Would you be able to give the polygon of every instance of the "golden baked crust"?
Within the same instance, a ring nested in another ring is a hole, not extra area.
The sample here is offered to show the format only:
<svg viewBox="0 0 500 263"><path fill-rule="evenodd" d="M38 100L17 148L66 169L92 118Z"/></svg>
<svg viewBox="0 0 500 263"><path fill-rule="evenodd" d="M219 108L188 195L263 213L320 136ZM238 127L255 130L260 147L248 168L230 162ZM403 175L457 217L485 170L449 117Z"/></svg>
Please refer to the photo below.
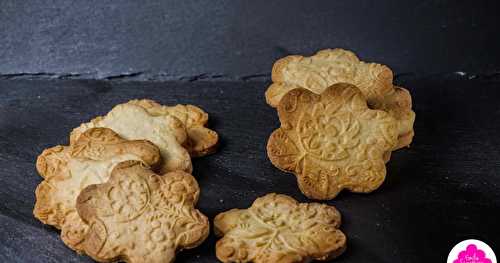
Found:
<svg viewBox="0 0 500 263"><path fill-rule="evenodd" d="M38 186L36 190L36 201L33 213L35 217L46 224L52 225L61 230L61 238L68 246L77 251L82 250L79 246L87 229L86 225L82 222L76 211L76 199L81 190L89 185L107 181L114 166L120 162L128 160L139 160L152 167L159 166L161 158L159 149L150 142L142 140L129 141L122 138L110 129L104 128L93 128L86 131L70 146L57 146L47 149L38 157L36 166L39 173L45 179Z"/></svg>
<svg viewBox="0 0 500 263"><path fill-rule="evenodd" d="M218 135L216 132L205 127L208 121L208 114L198 107L193 105L187 105L165 106L158 103L152 100L146 99L139 100L132 100L126 103L137 105L143 107L151 114L155 116L168 115L174 116L182 122L186 128L188 139L186 145L186 147L192 157L200 157L215 152L218 144Z"/></svg>
<svg viewBox="0 0 500 263"><path fill-rule="evenodd" d="M90 226L83 241L82 247L87 255L100 262L110 262L121 260L131 263L146 262L174 262L176 251L195 247L202 243L209 234L209 221L201 212L194 208L199 196L199 187L193 176L181 171L170 172L160 177L137 161L128 161L118 164L112 172L109 181L103 184L89 186L82 191L78 197L76 207L81 218Z"/></svg>
<svg viewBox="0 0 500 263"><path fill-rule="evenodd" d="M393 73L387 66L374 63L366 63L362 61L351 51L340 49L324 49L310 57L306 57L294 55L285 57L275 62L272 71L272 77L273 83L266 92L266 100L269 105L276 107L283 96L288 92L297 88L305 88L319 95L328 87L337 83L348 83L357 86L362 92L366 98L369 106L374 109L379 109L390 113L398 122L398 129L401 140L393 150L409 145L413 136L413 125L415 118L415 114L412 110L411 96L407 90L402 88L393 86Z"/></svg>
<svg viewBox="0 0 500 263"><path fill-rule="evenodd" d="M360 90L351 84L340 83L331 86L318 95L306 89L296 89L289 92L282 98L278 107L278 111L281 127L273 132L268 140L267 149L268 155L272 163L280 169L294 173L297 177L299 187L304 194L310 198L325 200L332 199L343 189L348 189L353 192L370 192L378 188L384 180L386 172L384 159L389 157L387 153L397 144L397 124L393 117L383 111L369 109Z"/></svg>
<svg viewBox="0 0 500 263"><path fill-rule="evenodd" d="M93 127L101 127L110 128L122 137L126 139L143 139L148 140L155 144L160 150L163 161L161 172L164 173L171 171L182 170L188 172L192 172L192 163L188 152L182 145L186 143L187 137L186 128L180 120L173 116L155 116L151 114L143 107L131 104L119 104L112 109L107 115L94 118L90 122L82 124L71 132L70 137L71 144L78 139L81 133Z"/></svg>
<svg viewBox="0 0 500 263"><path fill-rule="evenodd" d="M271 193L256 199L249 209L233 209L217 215L213 222L216 235L223 236L216 244L216 257L223 262L287 263L298 262L310 262L310 260L327 260L339 256L346 248L346 237L339 229L341 222L341 214L332 206L316 203L299 203L289 196Z"/></svg>

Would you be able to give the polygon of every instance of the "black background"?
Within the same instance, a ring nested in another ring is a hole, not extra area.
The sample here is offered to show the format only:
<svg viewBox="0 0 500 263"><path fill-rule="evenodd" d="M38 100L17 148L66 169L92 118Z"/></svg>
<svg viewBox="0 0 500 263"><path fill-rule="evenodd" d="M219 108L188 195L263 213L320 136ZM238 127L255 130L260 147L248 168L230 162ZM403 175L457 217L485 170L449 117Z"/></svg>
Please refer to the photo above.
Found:
<svg viewBox="0 0 500 263"><path fill-rule="evenodd" d="M0 8L0 262L92 262L86 257L77 255L63 245L56 230L42 224L32 216L35 186L41 181L34 168L35 158L46 147L67 143L70 130L94 116L106 113L114 105L132 98L150 98L166 104L197 104L210 114L210 125L222 138L218 153L194 160L194 173L202 189L199 208L210 217L234 207L247 208L255 198L270 192L289 194L301 201L308 201L297 189L295 177L273 167L266 156L265 147L269 135L279 124L275 111L265 103L264 93L270 82L270 70L275 59L290 54L310 54L322 48L341 47L353 50L364 60L388 64L396 74L395 82L411 90L417 116L414 141L411 147L393 153L384 185L374 193L367 195L344 193L328 203L336 206L343 214L342 230L348 235L348 250L335 262L444 262L453 245L467 238L481 239L497 250L500 246L499 225L500 191L500 73L499 3L493 1L280 1L2 1ZM200 247L180 253L177 262L216 262L214 247L216 239L212 234Z"/></svg>

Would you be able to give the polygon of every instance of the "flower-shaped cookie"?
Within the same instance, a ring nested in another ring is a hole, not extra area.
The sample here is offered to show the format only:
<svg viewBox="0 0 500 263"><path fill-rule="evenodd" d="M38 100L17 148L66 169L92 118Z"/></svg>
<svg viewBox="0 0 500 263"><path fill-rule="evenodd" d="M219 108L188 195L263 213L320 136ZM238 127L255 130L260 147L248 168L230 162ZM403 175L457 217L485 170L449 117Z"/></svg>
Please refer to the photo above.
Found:
<svg viewBox="0 0 500 263"><path fill-rule="evenodd" d="M198 107L193 105L187 105L165 106L158 103L152 100L144 99L139 100L132 100L126 103L140 106L147 110L149 113L155 116L170 115L174 116L182 122L186 128L188 137L186 147L192 157L198 157L213 153L216 149L218 142L218 135L216 132L205 127L208 121L208 114Z"/></svg>
<svg viewBox="0 0 500 263"><path fill-rule="evenodd" d="M234 209L217 215L214 221L214 225L216 234L224 237L216 243L216 254L218 259L224 262L253 262L257 263L276 262L284 263L301 262L308 262L312 260L325 260L334 258L341 254L346 248L346 236L338 229L342 220L340 213L332 206L316 203L299 203L291 197L272 193L256 199L249 209Z"/></svg>
<svg viewBox="0 0 500 263"><path fill-rule="evenodd" d="M80 217L90 226L87 232L82 245L84 252L96 260L102 262L108 262L123 260L130 263L147 262L169 263L174 260L176 251L196 247L209 235L209 221L201 212L194 208L199 196L199 187L194 177L182 171L170 172L161 177L143 166L141 162L135 161L127 161L119 164L114 169L108 182L98 185L91 185L84 189L78 197L76 206Z"/></svg>
<svg viewBox="0 0 500 263"><path fill-rule="evenodd" d="M305 88L319 95L328 87L337 83L349 83L358 87L367 99L368 105L372 108L386 111L397 120L399 141L394 150L410 144L414 135L413 126L416 114L412 111L411 94L405 89L393 86L393 73L388 67L380 64L362 62L353 52L341 49L325 49L310 57L296 56L288 56L277 61L274 65L272 71L272 77L273 83L266 92L266 100L272 107L277 107L281 99L287 92L296 88Z"/></svg>
<svg viewBox="0 0 500 263"><path fill-rule="evenodd" d="M128 160L139 160L150 166L159 166L161 159L159 149L150 142L141 140L129 141L120 137L110 129L104 128L92 128L83 133L72 146L57 146L47 149L38 157L36 166L39 173L44 179L38 186L36 190L36 201L33 213L43 223L52 225L62 230L61 237L68 246L75 250L81 250L79 246L87 227L80 219L76 211L76 199L81 190L89 185L107 181L114 166L120 162Z"/></svg>
<svg viewBox="0 0 500 263"><path fill-rule="evenodd" d="M334 198L342 189L346 188L354 192L370 192L378 188L384 180L386 172L384 159L384 154L395 146L397 142L397 124L393 117L383 111L369 109L363 96L359 89L352 85L344 83L339 83L328 88L319 96L306 89L296 89L291 91L283 97L278 106L278 111L281 127L273 132L269 139L267 147L268 156L273 164L280 169L296 174L299 186L302 192L310 198L326 200Z"/></svg>
<svg viewBox="0 0 500 263"><path fill-rule="evenodd" d="M187 139L186 128L180 120L173 116L154 116L141 106L130 104L119 104L112 109L107 115L97 117L87 123L82 124L71 132L70 141L72 143L78 139L81 133L88 129L96 127L101 127L110 128L122 137L131 140L148 140L155 144L160 150L163 161L161 172L164 173L171 171L182 170L188 172L192 172L192 166L190 157L188 152L182 145L186 143Z"/></svg>

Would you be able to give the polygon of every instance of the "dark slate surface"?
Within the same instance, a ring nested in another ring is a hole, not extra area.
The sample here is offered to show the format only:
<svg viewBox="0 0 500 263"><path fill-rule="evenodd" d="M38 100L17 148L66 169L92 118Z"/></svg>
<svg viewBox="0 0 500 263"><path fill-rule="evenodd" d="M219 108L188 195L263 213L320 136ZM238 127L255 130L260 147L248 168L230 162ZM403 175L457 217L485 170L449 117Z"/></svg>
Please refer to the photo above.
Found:
<svg viewBox="0 0 500 263"><path fill-rule="evenodd" d="M0 262L92 262L88 258L76 255L62 244L55 229L43 225L32 216L35 186L41 181L34 168L35 158L44 148L68 142L68 133L74 127L98 114L104 114L114 105L132 98L151 98L166 104L191 103L199 105L210 114L210 126L220 134L221 146L218 153L194 160L194 173L202 189L199 208L212 219L218 213L234 207L248 207L255 198L270 192L286 193L302 201L308 201L297 189L295 177L273 167L266 156L265 147L268 136L279 124L274 110L265 104L263 94L268 82L136 82L57 80L50 81L2 80L0 87ZM500 151L497 147L500 143L500 109L497 102L500 97L500 84L497 80L441 78L427 78L401 81L412 92L417 119L415 127L416 135L412 148L396 151L388 165L387 180L380 189L369 195L344 193L328 203L336 206L343 214L342 230L348 235L348 251L335 262L443 262L453 245L466 238L478 238L491 245L497 252L500 247L500 229L498 212L500 208ZM200 247L180 253L178 262L215 262L214 247L216 238L212 235Z"/></svg>
<svg viewBox="0 0 500 263"><path fill-rule="evenodd" d="M172 1L70 1L66 0L34 1L1 0L0 5L0 73L9 77L29 77L114 78L128 77L135 80L204 78L213 79L243 79L268 75L274 60L290 53L310 54L321 48L342 47L354 50L364 59L385 62L398 73L424 75L447 72L464 72L468 74L491 74L500 71L500 40L498 33L500 1L370 1L266 1Z"/></svg>

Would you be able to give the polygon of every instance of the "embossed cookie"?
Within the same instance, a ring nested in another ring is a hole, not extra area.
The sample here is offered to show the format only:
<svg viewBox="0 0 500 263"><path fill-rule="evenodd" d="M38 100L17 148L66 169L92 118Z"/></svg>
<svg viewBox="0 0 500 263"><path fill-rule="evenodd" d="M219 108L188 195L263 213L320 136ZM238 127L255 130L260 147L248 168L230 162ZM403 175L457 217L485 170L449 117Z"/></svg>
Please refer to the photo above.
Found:
<svg viewBox="0 0 500 263"><path fill-rule="evenodd" d="M100 262L111 262L121 260L131 263L148 262L173 262L176 251L195 247L202 243L209 233L209 223L207 217L193 207L199 197L199 187L194 177L181 171L172 172L159 176L136 161L128 161L118 164L114 169L108 182L103 184L87 186L80 194L77 200L77 209L80 216L90 227L82 243L85 253Z"/></svg>
<svg viewBox="0 0 500 263"><path fill-rule="evenodd" d="M144 99L139 100L132 100L127 103L140 106L146 109L151 114L155 116L170 115L174 116L180 120L185 126L187 131L188 139L186 147L192 157L198 157L213 153L216 149L218 142L218 135L216 132L205 127L208 121L208 114L198 107L193 105L187 105L165 106L158 103L152 100Z"/></svg>
<svg viewBox="0 0 500 263"><path fill-rule="evenodd" d="M253 262L257 263L278 262L282 263L303 262L309 262L313 260L326 260L334 258L343 253L346 247L346 236L338 229L341 223L341 214L332 206L316 203L299 203L289 196L271 193L256 199L249 209L234 209L217 215L214 221L215 234L222 237L216 244L216 257L223 262Z"/></svg>
<svg viewBox="0 0 500 263"><path fill-rule="evenodd" d="M267 149L268 155L272 163L280 169L294 173L297 177L299 187L304 194L310 198L325 200L332 199L343 189L347 189L353 192L370 192L378 188L384 180L386 173L384 155L397 144L397 124L394 118L384 111L369 109L361 91L351 84L339 83L327 88L320 96L306 89L296 89L291 91L283 97L278 106L278 111L281 127L273 132L268 140Z"/></svg>
<svg viewBox="0 0 500 263"><path fill-rule="evenodd" d="M81 250L79 246L87 227L81 220L76 211L76 199L81 190L87 186L93 184L102 183L108 180L113 167L120 162L128 160L139 160L151 166L159 166L161 159L159 149L150 142L142 140L131 141L123 139L110 129L104 128L92 128L83 133L72 146L57 146L47 149L38 157L36 166L39 173L44 179L38 186L36 190L36 203L33 211L36 218L46 224L52 225L62 230L61 237L68 246L75 250Z"/></svg>
<svg viewBox="0 0 500 263"><path fill-rule="evenodd" d="M162 174L169 171L182 170L188 172L192 172L192 166L190 156L186 149L182 146L187 140L187 135L185 127L180 120L173 116L155 116L149 113L147 110L140 106L129 104L121 104L116 106L106 115L95 118L89 122L82 124L71 132L70 141L72 143L77 140L81 133L90 128L97 127L104 127L112 129L122 137L130 140L141 139L148 140L155 144L160 150L162 156L163 162L161 169Z"/></svg>
<svg viewBox="0 0 500 263"><path fill-rule="evenodd" d="M295 56L288 56L277 61L274 65L272 71L272 77L273 83L266 92L266 100L272 107L277 107L282 97L288 92L296 88L304 88L320 95L326 88L336 83L349 83L358 87L367 99L368 105L372 108L386 111L397 120L399 141L394 150L409 145L414 135L413 126L415 114L412 110L411 94L405 89L393 86L393 73L388 67L380 64L362 62L353 52L341 49L325 49L310 57Z"/></svg>

